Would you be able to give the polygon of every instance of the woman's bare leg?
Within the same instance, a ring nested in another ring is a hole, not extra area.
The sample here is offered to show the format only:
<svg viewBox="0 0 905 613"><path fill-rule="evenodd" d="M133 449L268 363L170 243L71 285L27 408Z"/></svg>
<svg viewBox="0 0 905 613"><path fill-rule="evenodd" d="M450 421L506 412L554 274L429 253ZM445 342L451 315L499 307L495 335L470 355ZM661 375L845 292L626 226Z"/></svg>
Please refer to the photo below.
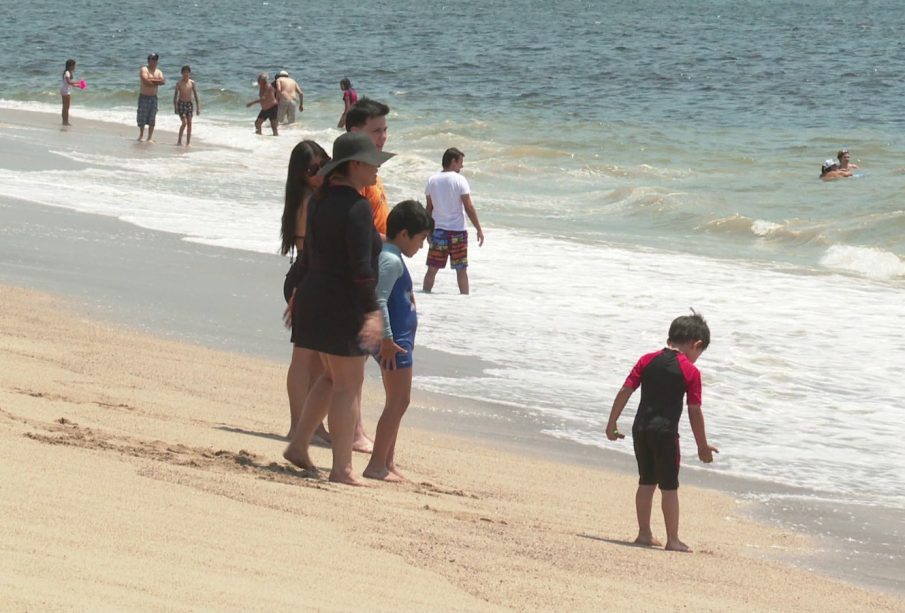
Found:
<svg viewBox="0 0 905 613"><path fill-rule="evenodd" d="M328 415L328 425L332 441L333 459L333 466L329 477L331 481L352 485L363 485L353 474L352 461L352 449L358 412L356 398L360 397L364 374L365 356L344 357L327 355L328 372L333 376L333 386Z"/></svg>
<svg viewBox="0 0 905 613"><path fill-rule="evenodd" d="M328 360L327 367L308 393L303 406L302 411L293 436L283 455L286 460L303 469L317 469L309 457L308 449L314 431L327 414L331 403L334 383L332 370Z"/></svg>

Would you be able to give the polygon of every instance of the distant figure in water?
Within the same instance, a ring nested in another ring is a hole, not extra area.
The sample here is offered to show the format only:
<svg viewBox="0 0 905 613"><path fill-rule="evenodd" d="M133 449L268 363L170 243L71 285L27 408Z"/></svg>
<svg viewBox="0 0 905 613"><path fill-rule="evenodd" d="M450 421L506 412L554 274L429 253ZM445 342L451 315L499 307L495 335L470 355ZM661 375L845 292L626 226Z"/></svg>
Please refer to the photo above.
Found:
<svg viewBox="0 0 905 613"><path fill-rule="evenodd" d="M255 122L255 134L262 134L262 126L265 121L269 121L272 130L273 136L278 136L278 124L277 120L278 106L277 92L275 88L269 81L269 76L266 72L258 75L257 81L259 88L259 97L256 99L247 103L245 107L250 107L256 104L261 104L261 109Z"/></svg>
<svg viewBox="0 0 905 613"><path fill-rule="evenodd" d="M78 87L77 83L73 80L74 76L73 74L76 66L76 61L73 59L68 59L65 64L65 68L62 77L62 84L60 89L60 93L62 98L62 125L67 126L73 125L69 121L69 113L71 98L71 94L73 87Z"/></svg>
<svg viewBox="0 0 905 613"><path fill-rule="evenodd" d="M340 83L341 90L343 91L343 97L344 109L338 121L337 127L341 129L346 128L346 115L351 108L358 100L358 96L356 91L352 86L351 81L347 78L343 78Z"/></svg>
<svg viewBox="0 0 905 613"><path fill-rule="evenodd" d="M678 428L685 398L688 408L688 417L695 440L700 461L710 464L718 450L708 443L702 410L701 375L694 363L709 346L711 331L701 315L695 314L677 317L670 325L666 348L641 356L614 399L606 429L606 438L613 442L625 437L617 428L617 420L634 391L641 386L641 397L632 428L632 437L639 474L639 483L635 498L639 533L634 543L645 546L662 546L653 536L650 524L653 498L658 486L661 491L661 504L667 535L665 549L684 552L692 551L678 537L679 520L678 479L680 455Z"/></svg>
<svg viewBox="0 0 905 613"><path fill-rule="evenodd" d="M177 146L182 146L183 133L186 135L185 146L191 146L192 126L192 119L194 114L201 115L200 101L198 96L196 83L191 77L191 69L189 65L184 65L181 70L181 79L176 83L173 100L174 104L174 112L180 117L181 123L178 135Z"/></svg>
<svg viewBox="0 0 905 613"><path fill-rule="evenodd" d="M839 170L848 170L857 169L859 168L858 164L850 163L850 153L848 149L843 149L837 152L837 158L839 162Z"/></svg>
<svg viewBox="0 0 905 613"><path fill-rule="evenodd" d="M852 176L852 171L841 169L838 163L832 159L827 159L822 165L820 179L824 181L830 181L842 178L847 178Z"/></svg>
<svg viewBox="0 0 905 613"><path fill-rule="evenodd" d="M137 122L140 132L138 142L143 139L145 126L148 126L147 142L152 142L158 108L158 90L160 85L164 85L166 81L163 72L158 68L159 54L151 52L147 59L147 65L140 68L140 93L138 101Z"/></svg>

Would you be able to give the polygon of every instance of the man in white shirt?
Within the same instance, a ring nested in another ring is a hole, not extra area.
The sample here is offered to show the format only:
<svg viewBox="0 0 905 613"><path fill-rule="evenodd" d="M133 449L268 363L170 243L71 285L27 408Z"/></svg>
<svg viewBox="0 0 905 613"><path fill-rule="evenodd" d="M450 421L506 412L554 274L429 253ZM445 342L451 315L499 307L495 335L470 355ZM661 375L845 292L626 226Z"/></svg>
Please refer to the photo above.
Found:
<svg viewBox="0 0 905 613"><path fill-rule="evenodd" d="M442 160L443 170L431 176L426 187L427 212L434 219L435 229L431 236L427 260L428 269L423 280L423 290L428 293L432 290L438 270L445 267L448 258L452 269L456 270L458 286L461 294L469 294L467 246L468 235L465 224L466 214L475 228L479 246L483 246L484 236L470 194L470 188L466 179L459 174L464 164L464 153L454 147L444 151Z"/></svg>

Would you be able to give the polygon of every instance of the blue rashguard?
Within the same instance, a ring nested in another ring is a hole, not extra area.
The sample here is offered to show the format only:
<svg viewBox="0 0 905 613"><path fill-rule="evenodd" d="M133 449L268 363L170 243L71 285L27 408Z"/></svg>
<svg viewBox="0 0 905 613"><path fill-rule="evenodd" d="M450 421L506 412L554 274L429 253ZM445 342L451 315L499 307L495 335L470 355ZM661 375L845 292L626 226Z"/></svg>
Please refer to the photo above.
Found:
<svg viewBox="0 0 905 613"><path fill-rule="evenodd" d="M408 353L396 353L396 368L411 368L413 364L413 354L417 317L411 277L403 261L400 249L392 243L385 243L379 256L378 264L379 274L376 288L377 302L383 316L385 326L383 338L391 338Z"/></svg>

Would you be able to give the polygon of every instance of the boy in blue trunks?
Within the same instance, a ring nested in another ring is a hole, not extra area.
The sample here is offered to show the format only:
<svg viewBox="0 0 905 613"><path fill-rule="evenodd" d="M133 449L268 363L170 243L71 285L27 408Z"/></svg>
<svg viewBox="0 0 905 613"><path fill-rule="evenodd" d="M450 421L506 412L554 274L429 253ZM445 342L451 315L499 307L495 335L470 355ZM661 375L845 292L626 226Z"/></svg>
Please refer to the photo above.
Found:
<svg viewBox="0 0 905 613"><path fill-rule="evenodd" d="M639 471L639 484L635 499L639 531L635 543L646 546L662 546L653 536L650 523L654 493L659 485L661 492L661 503L667 534L665 549L684 552L692 551L678 539L679 507L677 491L680 456L678 426L682 411L682 399L687 396L689 420L697 445L699 460L710 464L718 449L708 444L701 404L701 376L694 364L710 343L710 331L706 322L699 314L677 317L670 325L667 348L641 356L614 400L606 429L606 437L612 442L625 437L617 429L617 421L633 392L641 386L641 398L632 429L634 449Z"/></svg>
<svg viewBox="0 0 905 613"><path fill-rule="evenodd" d="M412 257L420 250L433 227L433 221L420 203L410 200L397 204L388 215L386 239L379 257L379 270L376 291L378 304L383 315L384 327L383 337L376 358L380 364L386 395L385 406L378 423L370 461L363 473L363 477L390 481L405 481L404 477L397 470L394 459L396 441L401 420L409 404L412 384L414 338L417 326L417 318L411 278L401 256Z"/></svg>

